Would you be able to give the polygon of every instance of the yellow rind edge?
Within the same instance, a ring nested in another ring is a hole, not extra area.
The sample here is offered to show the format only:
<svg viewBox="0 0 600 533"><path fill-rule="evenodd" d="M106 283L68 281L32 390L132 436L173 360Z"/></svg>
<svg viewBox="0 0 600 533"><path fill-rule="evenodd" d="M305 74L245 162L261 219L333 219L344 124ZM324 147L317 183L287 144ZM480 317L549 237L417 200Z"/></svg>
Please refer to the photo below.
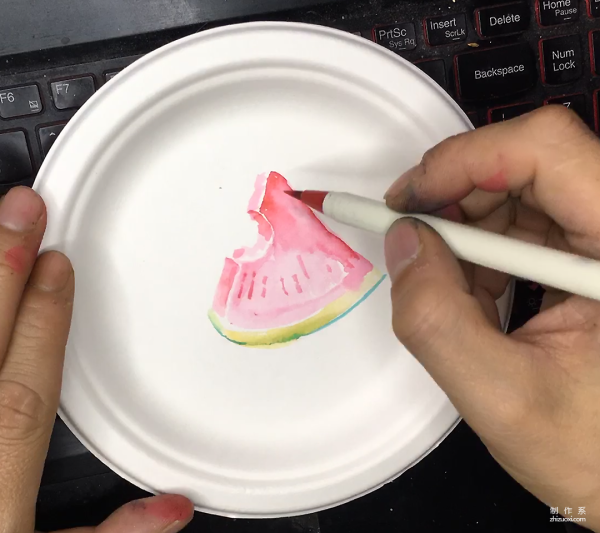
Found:
<svg viewBox="0 0 600 533"><path fill-rule="evenodd" d="M261 348L277 348L324 328L349 312L373 292L385 277L375 268L366 275L358 290L348 292L326 306L318 313L300 322L291 325L267 330L245 331L226 329L218 316L212 308L208 313L208 317L215 328L223 337L234 343L248 347Z"/></svg>

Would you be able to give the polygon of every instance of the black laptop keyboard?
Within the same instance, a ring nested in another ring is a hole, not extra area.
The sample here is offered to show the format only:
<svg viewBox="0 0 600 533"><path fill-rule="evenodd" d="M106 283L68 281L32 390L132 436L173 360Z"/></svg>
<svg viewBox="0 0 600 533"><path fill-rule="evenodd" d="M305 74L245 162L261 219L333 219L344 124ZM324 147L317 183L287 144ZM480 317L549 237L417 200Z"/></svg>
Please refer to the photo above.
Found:
<svg viewBox="0 0 600 533"><path fill-rule="evenodd" d="M492 122L503 121L544 105L557 104L572 108L593 129L598 130L600 74L600 0L475 1L442 2L385 2L375 10L375 3L345 2L268 17L321 23L356 33L397 53L417 65L458 101L476 127ZM121 70L142 54L108 59L99 56L95 61L81 63L73 53L67 65L55 67L47 62L48 68L19 72L19 59L13 57L7 72L0 71L0 193L17 184L31 185L42 162L67 122L82 104ZM159 37L155 45L164 44Z"/></svg>

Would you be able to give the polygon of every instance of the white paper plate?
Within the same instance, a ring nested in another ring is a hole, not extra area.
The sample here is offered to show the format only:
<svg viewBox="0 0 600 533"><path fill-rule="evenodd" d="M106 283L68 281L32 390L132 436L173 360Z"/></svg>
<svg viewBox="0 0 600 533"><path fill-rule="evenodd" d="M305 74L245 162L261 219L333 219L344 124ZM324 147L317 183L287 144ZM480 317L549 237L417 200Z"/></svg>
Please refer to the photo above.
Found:
<svg viewBox="0 0 600 533"><path fill-rule="evenodd" d="M49 205L49 227L43 247L62 250L72 258L78 278L75 312L66 361L60 414L72 430L93 453L126 479L152 492L176 491L188 495L200 510L230 516L268 517L297 514L330 507L374 490L426 455L458 423L457 411L415 359L397 342L392 332L388 279L350 313L326 328L278 349L253 349L230 342L218 334L207 317L225 260L235 249L255 242L258 229L246 212L257 174L277 170L296 188L340 189L379 199L397 175L417 162L425 150L448 136L471 128L466 117L448 96L415 67L364 39L320 27L279 23L254 23L209 31L178 41L141 59L96 94L67 126L43 166L35 186ZM326 221L327 227L384 273L382 239ZM508 300L500 308L505 317Z"/></svg>

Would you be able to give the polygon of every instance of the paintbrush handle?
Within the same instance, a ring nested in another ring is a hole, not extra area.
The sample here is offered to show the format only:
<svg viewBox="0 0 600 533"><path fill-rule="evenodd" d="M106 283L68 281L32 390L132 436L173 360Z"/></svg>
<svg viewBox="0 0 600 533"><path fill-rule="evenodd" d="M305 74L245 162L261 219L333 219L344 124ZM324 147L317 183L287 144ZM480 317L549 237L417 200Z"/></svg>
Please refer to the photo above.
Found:
<svg viewBox="0 0 600 533"><path fill-rule="evenodd" d="M600 262L576 255L528 243L465 225L426 215L408 215L395 212L381 202L346 193L329 193L323 203L323 213L342 223L358 228L381 234L385 234L395 220L408 216L420 219L437 231L458 258L521 278L533 281L575 294L600 300Z"/></svg>

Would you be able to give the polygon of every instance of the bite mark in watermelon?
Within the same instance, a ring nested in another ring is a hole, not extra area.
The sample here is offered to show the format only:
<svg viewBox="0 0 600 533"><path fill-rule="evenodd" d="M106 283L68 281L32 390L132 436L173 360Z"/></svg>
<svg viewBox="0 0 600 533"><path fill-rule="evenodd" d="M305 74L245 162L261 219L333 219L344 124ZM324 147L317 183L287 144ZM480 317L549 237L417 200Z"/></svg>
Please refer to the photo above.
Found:
<svg viewBox="0 0 600 533"><path fill-rule="evenodd" d="M258 176L254 193L249 202L248 213L257 224L258 238L255 246L236 249L231 258L226 258L209 317L216 330L224 337L237 344L256 347L276 347L318 331L343 317L371 294L385 277L365 258L353 250L324 226L311 209L284 192L292 190L285 178L276 172Z"/></svg>

